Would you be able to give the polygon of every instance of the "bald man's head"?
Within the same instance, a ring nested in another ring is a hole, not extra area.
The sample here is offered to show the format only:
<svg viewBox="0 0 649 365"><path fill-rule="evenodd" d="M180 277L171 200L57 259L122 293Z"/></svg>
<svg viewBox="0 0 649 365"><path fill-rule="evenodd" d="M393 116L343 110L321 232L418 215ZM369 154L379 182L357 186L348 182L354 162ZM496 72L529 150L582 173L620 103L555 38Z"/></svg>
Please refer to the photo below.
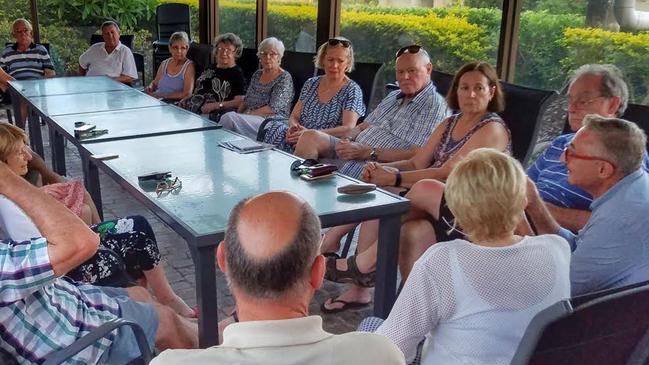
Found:
<svg viewBox="0 0 649 365"><path fill-rule="evenodd" d="M225 236L225 257L230 284L252 297L271 299L278 297L299 285L308 281L310 269L314 259L318 255L320 239L320 221L311 207L303 200L294 194L286 192L269 192L240 202L232 211Z"/></svg>

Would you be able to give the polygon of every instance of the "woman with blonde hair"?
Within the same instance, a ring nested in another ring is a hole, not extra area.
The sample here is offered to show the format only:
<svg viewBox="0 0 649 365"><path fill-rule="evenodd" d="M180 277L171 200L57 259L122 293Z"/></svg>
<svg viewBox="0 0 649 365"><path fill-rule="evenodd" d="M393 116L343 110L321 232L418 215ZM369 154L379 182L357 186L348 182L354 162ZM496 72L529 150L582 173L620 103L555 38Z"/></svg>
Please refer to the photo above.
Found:
<svg viewBox="0 0 649 365"><path fill-rule="evenodd" d="M189 49L189 38L187 33L181 31L173 33L169 39L169 44L168 46L171 57L163 61L157 71L155 78L144 90L144 92L154 97L171 101L176 101L191 96L194 87L195 75L195 66L193 62L186 57Z"/></svg>
<svg viewBox="0 0 649 365"><path fill-rule="evenodd" d="M455 216L455 223L468 239L457 239L433 245L417 260L390 314L377 332L388 337L404 352L407 362L415 357L417 345L426 338L421 364L464 364L468 363L509 364L527 325L536 313L560 300L570 297L569 265L570 261L570 248L566 240L556 235L518 236L514 232L523 215L527 200L526 192L527 178L519 162L506 154L493 149L483 148L472 151L458 163L447 179L445 195L449 208Z"/></svg>

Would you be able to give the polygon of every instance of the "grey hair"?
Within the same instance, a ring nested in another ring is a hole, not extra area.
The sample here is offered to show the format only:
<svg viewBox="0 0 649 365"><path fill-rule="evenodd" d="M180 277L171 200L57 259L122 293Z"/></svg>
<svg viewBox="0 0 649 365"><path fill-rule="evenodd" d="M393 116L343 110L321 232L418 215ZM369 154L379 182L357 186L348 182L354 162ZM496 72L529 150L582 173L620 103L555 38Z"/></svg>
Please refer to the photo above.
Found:
<svg viewBox="0 0 649 365"><path fill-rule="evenodd" d="M584 119L584 124L583 128L597 134L603 153L610 161L614 162L620 174L625 176L635 171L641 167L644 157L647 138L645 132L634 123L620 118L607 118L594 114L589 114Z"/></svg>
<svg viewBox="0 0 649 365"><path fill-rule="evenodd" d="M316 55L314 58L314 63L316 68L320 69L324 69L324 59L326 55L326 52L329 48L342 47L342 45L330 46L328 40L319 47ZM334 39L341 40L349 42L349 47L344 48L348 50L348 58L349 64L345 70L346 74L350 72L354 69L354 55L353 46L351 42L347 38L340 36L332 38Z"/></svg>
<svg viewBox="0 0 649 365"><path fill-rule="evenodd" d="M215 58L218 51L218 45L221 43L228 43L232 44L235 48L235 58L239 58L242 53L243 45L240 37L233 33L223 33L215 38L214 43L214 48L212 56Z"/></svg>
<svg viewBox="0 0 649 365"><path fill-rule="evenodd" d="M14 30L15 28L18 23L23 23L27 29L31 32L33 32L33 26L32 28L31 22L24 18L19 18L15 20L14 20L11 27L11 33L13 36Z"/></svg>
<svg viewBox="0 0 649 365"><path fill-rule="evenodd" d="M119 26L116 22L112 20L108 20L103 22L100 28L102 32L105 28L106 28L110 26L114 26L118 32L121 32Z"/></svg>
<svg viewBox="0 0 649 365"><path fill-rule="evenodd" d="M189 38L186 32L182 31L177 31L179 32L175 32L170 36L169 41L169 47L170 47L175 43L180 41L187 45L189 45Z"/></svg>
<svg viewBox="0 0 649 365"><path fill-rule="evenodd" d="M267 299L276 299L290 294L306 285L312 264L315 258L319 254L320 234L320 221L316 213L307 203L303 203L298 229L292 241L283 249L271 257L260 259L252 257L242 246L237 228L239 224L241 209L250 199L245 199L237 204L230 215L225 236L225 258L228 270L228 284L235 287L252 298Z"/></svg>
<svg viewBox="0 0 649 365"><path fill-rule="evenodd" d="M614 65L610 64L585 64L576 69L570 78L569 87L578 79L587 75L601 76L602 80L600 90L600 94L605 97L611 97L616 96L620 98L620 105L616 113L618 117L623 115L627 107L629 99L629 93L627 84L624 79L622 71Z"/></svg>
<svg viewBox="0 0 649 365"><path fill-rule="evenodd" d="M259 42L257 56L261 58L261 52L271 49L277 51L280 63L284 55L285 47L282 41L274 37L269 37Z"/></svg>

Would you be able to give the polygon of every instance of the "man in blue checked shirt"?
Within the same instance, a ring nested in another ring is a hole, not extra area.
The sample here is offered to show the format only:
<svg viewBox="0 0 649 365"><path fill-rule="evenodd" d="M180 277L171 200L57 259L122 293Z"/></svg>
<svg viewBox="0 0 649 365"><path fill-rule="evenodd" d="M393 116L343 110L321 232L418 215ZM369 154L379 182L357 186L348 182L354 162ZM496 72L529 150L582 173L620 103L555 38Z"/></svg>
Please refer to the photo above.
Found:
<svg viewBox="0 0 649 365"><path fill-rule="evenodd" d="M585 190L568 182L568 173L565 165L560 162L560 156L573 139L577 130L581 127L584 117L589 114L596 114L606 117L621 116L626 109L629 96L628 88L619 69L613 65L588 64L582 66L576 70L571 78L568 94L568 119L570 127L573 133L562 135L553 140L550 145L538 158L528 171L528 175L534 182L549 211L561 226L575 232L583 227L591 215L590 206L593 197ZM649 159L645 153L643 166L649 170Z"/></svg>
<svg viewBox="0 0 649 365"><path fill-rule="evenodd" d="M119 317L136 322L144 329L150 344L160 348L195 348L197 344L197 330L196 325L178 316L172 309L154 302L144 288L108 288L72 282L61 277L96 253L99 237L79 218L51 197L12 172L4 162L0 162L0 195L16 203L34 222L44 237L36 237L24 242L5 240L0 241L0 348L22 364L41 363L50 353L63 349L78 339L106 322ZM102 339L75 355L70 362L92 364L100 363L125 364L140 355L131 328L122 328L116 333Z"/></svg>
<svg viewBox="0 0 649 365"><path fill-rule="evenodd" d="M399 50L396 62L396 77L400 89L392 92L367 116L364 122L355 127L347 138L339 139L317 130L306 131L299 139L294 154L301 157L314 159L323 158L335 158L346 161L341 167L340 172L358 179L367 161L391 162L408 159L414 155L419 147L425 143L435 127L443 121L450 113L445 100L437 91L430 78L432 67L428 53L421 46L408 46Z"/></svg>

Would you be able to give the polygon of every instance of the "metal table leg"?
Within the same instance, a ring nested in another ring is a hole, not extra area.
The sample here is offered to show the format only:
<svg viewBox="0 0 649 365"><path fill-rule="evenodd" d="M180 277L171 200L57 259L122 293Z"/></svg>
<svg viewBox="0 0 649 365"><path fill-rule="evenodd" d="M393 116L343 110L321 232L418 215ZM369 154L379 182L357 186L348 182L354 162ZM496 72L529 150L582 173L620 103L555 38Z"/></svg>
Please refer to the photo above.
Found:
<svg viewBox="0 0 649 365"><path fill-rule="evenodd" d="M215 254L215 246L205 246L196 249L196 254L193 249L192 252L195 264L195 271L196 289L199 312L199 348L206 348L218 344L218 314L216 279Z"/></svg>
<svg viewBox="0 0 649 365"><path fill-rule="evenodd" d="M30 142L32 150L44 158L44 152L43 143L40 125L40 119L38 115L34 110L30 110L28 114L28 126L30 138Z"/></svg>
<svg viewBox="0 0 649 365"><path fill-rule="evenodd" d="M379 237L377 257L376 275L376 284L374 298L374 315L386 319L396 299L396 288L397 270L400 227L400 214L380 218L379 229Z"/></svg>
<svg viewBox="0 0 649 365"><path fill-rule="evenodd" d="M85 186L89 193L98 211L100 219L103 220L103 208L101 194L101 190L99 176L99 172L97 167L94 162L92 162L90 158L82 153L81 156L83 173L84 177L84 182Z"/></svg>
<svg viewBox="0 0 649 365"><path fill-rule="evenodd" d="M64 141L63 137L55 128L49 127L50 142L52 158L52 164L54 171L61 175L66 175L66 165L65 156Z"/></svg>

